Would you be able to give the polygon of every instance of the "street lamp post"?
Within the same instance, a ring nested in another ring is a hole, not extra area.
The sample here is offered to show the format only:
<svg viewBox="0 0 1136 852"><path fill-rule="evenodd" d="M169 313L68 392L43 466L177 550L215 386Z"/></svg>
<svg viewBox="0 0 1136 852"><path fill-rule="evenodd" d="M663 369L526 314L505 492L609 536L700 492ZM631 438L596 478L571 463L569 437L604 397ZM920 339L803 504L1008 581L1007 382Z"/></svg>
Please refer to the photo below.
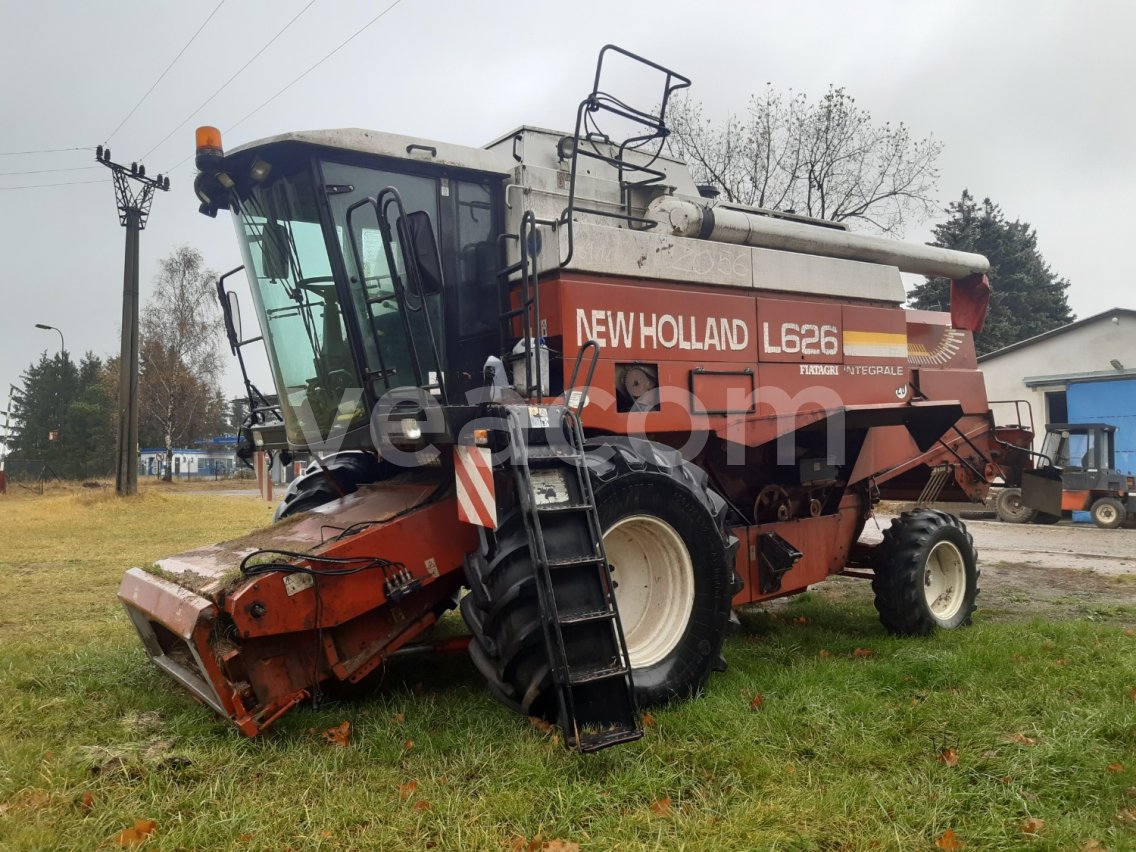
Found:
<svg viewBox="0 0 1136 852"><path fill-rule="evenodd" d="M44 330L54 330L60 335L61 345L60 351L61 357L65 352L65 343L62 331L56 327L49 325L36 322L35 327Z"/></svg>

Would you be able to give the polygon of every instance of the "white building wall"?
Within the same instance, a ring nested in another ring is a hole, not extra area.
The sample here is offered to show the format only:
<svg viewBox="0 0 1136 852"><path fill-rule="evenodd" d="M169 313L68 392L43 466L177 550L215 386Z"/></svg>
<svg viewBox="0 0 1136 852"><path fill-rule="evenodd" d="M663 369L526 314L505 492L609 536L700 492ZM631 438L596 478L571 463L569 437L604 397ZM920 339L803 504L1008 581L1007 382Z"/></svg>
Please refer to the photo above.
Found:
<svg viewBox="0 0 1136 852"><path fill-rule="evenodd" d="M1111 359L1116 359L1127 369L1136 369L1136 318L1130 313L1118 312L1074 329L1049 337L982 361L979 365L984 375L989 400L1025 399L1031 404L1036 431L1042 434L1049 415L1045 403L1045 392L1066 390L1066 383L1062 381L1035 387L1027 387L1025 379L1081 373L1114 371ZM1018 423L1013 406L992 405L997 425Z"/></svg>

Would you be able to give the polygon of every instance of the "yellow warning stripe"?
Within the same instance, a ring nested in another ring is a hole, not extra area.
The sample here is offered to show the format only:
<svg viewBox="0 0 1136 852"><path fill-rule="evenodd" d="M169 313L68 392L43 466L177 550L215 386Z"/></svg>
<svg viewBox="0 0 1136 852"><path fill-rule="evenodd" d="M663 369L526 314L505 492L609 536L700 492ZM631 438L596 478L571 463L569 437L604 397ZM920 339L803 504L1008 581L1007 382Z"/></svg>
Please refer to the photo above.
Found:
<svg viewBox="0 0 1136 852"><path fill-rule="evenodd" d="M904 359L908 358L907 339L906 334L898 333L855 331L845 330L843 334L843 347L845 355L855 357Z"/></svg>
<svg viewBox="0 0 1136 852"><path fill-rule="evenodd" d="M844 330L843 335L844 345L862 345L866 344L883 345L907 346L907 337L905 333L892 333Z"/></svg>

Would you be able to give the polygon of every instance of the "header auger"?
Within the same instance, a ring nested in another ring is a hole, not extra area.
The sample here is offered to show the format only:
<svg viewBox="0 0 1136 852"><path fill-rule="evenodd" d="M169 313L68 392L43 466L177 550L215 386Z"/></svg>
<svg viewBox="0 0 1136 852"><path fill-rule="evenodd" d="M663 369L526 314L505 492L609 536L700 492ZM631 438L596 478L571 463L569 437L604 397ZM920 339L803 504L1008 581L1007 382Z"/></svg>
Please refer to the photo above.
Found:
<svg viewBox="0 0 1136 852"><path fill-rule="evenodd" d="M279 404L255 393L249 443L267 451L311 450L317 459L290 485L274 526L241 539L163 560L157 571L129 570L119 593L153 660L250 737L331 684L361 682L394 655L419 647L427 630L456 605L469 628L469 654L497 700L519 712L559 722L568 747L586 751L638 738L640 709L694 693L724 665L722 646L734 606L797 593L835 573L871 576L882 622L892 632L914 634L966 624L974 608L978 571L973 545L960 520L926 508L902 516L876 549L857 542L878 499L982 498L1004 459L1029 443L1029 432L995 430L971 340L985 313L987 262L979 256L851 234L841 226L779 212L719 204L701 197L686 166L665 153L667 105L686 77L608 45L570 135L525 126L480 149L362 130L291 132L225 152L215 131L201 133L196 188L204 214L232 213ZM635 63L659 76L658 108L638 108L603 90L604 70L613 62ZM905 310L901 268L954 279L950 314ZM220 285L233 351L243 344L236 302Z"/></svg>

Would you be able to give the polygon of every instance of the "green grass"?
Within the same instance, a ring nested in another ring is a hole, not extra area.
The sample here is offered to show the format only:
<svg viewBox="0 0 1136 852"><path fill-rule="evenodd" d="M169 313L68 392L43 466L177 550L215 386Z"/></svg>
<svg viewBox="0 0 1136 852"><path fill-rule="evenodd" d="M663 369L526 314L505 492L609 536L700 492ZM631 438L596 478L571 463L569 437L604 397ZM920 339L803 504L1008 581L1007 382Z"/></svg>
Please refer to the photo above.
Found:
<svg viewBox="0 0 1136 852"><path fill-rule="evenodd" d="M1080 849L1091 839L1111 850L1136 848L1136 827L1119 816L1136 807L1136 644L1133 609L1102 607L1093 621L977 619L974 628L915 641L889 638L877 624L866 584L859 597L834 601L806 594L776 612L744 615L746 632L728 641L729 672L712 677L702 698L657 711L643 741L585 757L566 753L552 738L495 704L464 657L393 664L373 697L294 711L265 738L250 742L198 704L148 662L113 594L124 568L242 532L268 519L270 509L254 499L169 493L128 501L68 495L0 502L0 708L0 849L112 848L111 837L141 817L158 823L145 848L354 849L510 849L514 838L561 838L591 849L928 849L950 827L968 849ZM348 719L353 727L346 750L324 742L319 732ZM1019 829L1027 817L1045 820L1041 836L1030 841ZM937 759L946 748L958 749L957 766ZM1038 742L1026 746L1007 739L1018 733Z"/></svg>

